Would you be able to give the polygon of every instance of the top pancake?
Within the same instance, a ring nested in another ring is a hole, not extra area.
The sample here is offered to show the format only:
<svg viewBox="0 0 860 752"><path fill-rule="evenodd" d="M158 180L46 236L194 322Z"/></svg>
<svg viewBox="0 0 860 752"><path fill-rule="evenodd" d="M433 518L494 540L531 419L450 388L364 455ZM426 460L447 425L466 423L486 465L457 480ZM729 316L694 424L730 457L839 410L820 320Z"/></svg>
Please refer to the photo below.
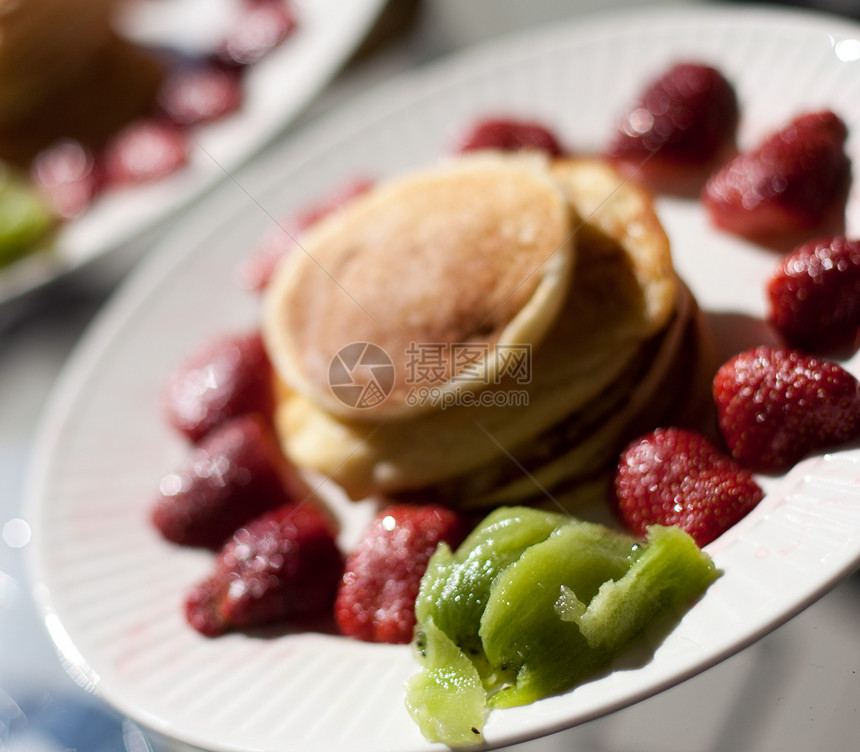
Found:
<svg viewBox="0 0 860 752"><path fill-rule="evenodd" d="M268 349L279 375L288 386L332 413L355 420L399 420L429 407L414 404L415 389L453 390L481 388L491 381L498 366L495 356L498 344L537 344L558 315L569 284L574 255L567 203L542 159L476 155L382 184L315 226L280 268L266 294L263 327ZM377 378L388 395L356 405L332 388L332 378L361 389ZM361 349L351 348L338 362L336 356L352 343L371 343L377 357L360 360ZM387 355L394 370L381 368ZM336 375L331 369L336 361L340 370Z"/></svg>

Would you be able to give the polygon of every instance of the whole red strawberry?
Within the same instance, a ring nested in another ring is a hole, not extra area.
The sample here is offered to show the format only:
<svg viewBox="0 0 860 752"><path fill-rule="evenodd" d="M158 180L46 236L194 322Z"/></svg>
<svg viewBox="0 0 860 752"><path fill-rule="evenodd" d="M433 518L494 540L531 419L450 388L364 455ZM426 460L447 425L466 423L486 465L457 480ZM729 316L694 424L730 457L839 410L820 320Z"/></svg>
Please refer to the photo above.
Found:
<svg viewBox="0 0 860 752"><path fill-rule="evenodd" d="M313 494L292 464L283 456L271 426L257 415L251 414L237 418L218 427L194 447L182 467L162 478L152 515L153 524L166 539L179 544L217 549L242 524L261 513L290 502L302 502Z"/></svg>
<svg viewBox="0 0 860 752"><path fill-rule="evenodd" d="M614 489L618 512L623 520L636 535L644 536L649 525L658 524L678 527L689 533L700 547L717 538L752 510L763 499L763 493L750 473L698 432L677 428L666 428L657 430L631 443L621 455L615 476Z"/></svg>
<svg viewBox="0 0 860 752"><path fill-rule="evenodd" d="M271 415L274 405L272 369L260 335L257 331L249 333L223 336L204 343L190 354L185 361L168 377L163 395L163 404L168 422L192 441L198 441L214 428L230 419L246 413L255 412L265 416Z"/></svg>
<svg viewBox="0 0 860 752"><path fill-rule="evenodd" d="M375 517L358 546L348 558L335 606L336 621L343 634L367 641L389 643L407 643L412 640L415 621L414 606L421 579L431 556L440 542L444 541L453 547L461 542L466 532L463 521L455 512L440 506L399 504L388 507Z"/></svg>
<svg viewBox="0 0 860 752"><path fill-rule="evenodd" d="M465 136L459 146L459 151L467 152L485 149L492 149L506 151L515 151L528 149L541 151L553 157L561 156L563 151L555 134L546 127L536 122L504 118L487 118L476 123Z"/></svg>
<svg viewBox="0 0 860 752"><path fill-rule="evenodd" d="M188 135L176 125L152 118L131 123L113 137L106 146L102 159L106 184L113 186L152 182L168 176L187 164L190 153L190 144Z"/></svg>
<svg viewBox="0 0 860 752"><path fill-rule="evenodd" d="M337 547L333 527L327 515L313 504L297 503L284 506L255 519L236 531L231 540L220 550L212 574L192 589L187 598L185 608L186 618L193 627L206 636L216 636L229 631L278 624L288 620L322 614L330 611L342 573L343 559Z"/></svg>
<svg viewBox="0 0 860 752"><path fill-rule="evenodd" d="M756 149L737 155L710 177L703 191L702 200L714 224L727 231L751 238L779 237L813 230L820 227L844 210L850 174L850 162L844 150L847 129L843 121L830 110L801 115L767 136Z"/></svg>
<svg viewBox="0 0 860 752"><path fill-rule="evenodd" d="M103 184L103 174L101 166L94 153L82 143L72 140L64 139L48 147L39 153L33 163L31 171L35 182L46 196L54 212L63 219L73 219L81 215L90 207L102 190Z"/></svg>
<svg viewBox="0 0 860 752"><path fill-rule="evenodd" d="M243 89L240 74L236 69L214 64L200 64L192 66L181 67L171 73L158 92L158 109L171 122L182 127L189 127L214 121L237 110L241 106L243 98Z"/></svg>
<svg viewBox="0 0 860 752"><path fill-rule="evenodd" d="M860 435L860 383L837 363L785 348L762 346L737 354L718 370L713 383L713 391L720 431L733 456L745 466L765 472L786 470L808 454L850 441Z"/></svg>
<svg viewBox="0 0 860 752"><path fill-rule="evenodd" d="M633 172L662 189L675 184L683 189L688 182L698 182L699 188L705 175L703 171L711 168L718 157L733 147L739 111L734 89L721 72L712 66L693 62L675 64L646 88L621 121L618 132L607 147L606 156L628 172Z"/></svg>
<svg viewBox="0 0 860 752"><path fill-rule="evenodd" d="M297 28L297 20L289 0L243 0L238 4L240 12L238 17L223 41L218 52L218 58L227 63L240 66L250 65L256 63L286 39Z"/></svg>
<svg viewBox="0 0 860 752"><path fill-rule="evenodd" d="M860 333L860 241L847 239L845 235L809 240L784 257L770 279L767 289L770 305L770 320L789 345L812 352L822 352L843 347L856 347Z"/></svg>

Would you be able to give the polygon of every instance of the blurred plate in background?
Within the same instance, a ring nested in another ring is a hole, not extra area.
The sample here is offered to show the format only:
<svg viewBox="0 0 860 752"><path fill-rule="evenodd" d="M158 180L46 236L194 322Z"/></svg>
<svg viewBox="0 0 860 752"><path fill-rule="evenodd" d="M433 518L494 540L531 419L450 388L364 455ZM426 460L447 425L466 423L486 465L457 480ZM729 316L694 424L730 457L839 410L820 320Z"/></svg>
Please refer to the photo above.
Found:
<svg viewBox="0 0 860 752"><path fill-rule="evenodd" d="M270 143L328 82L363 39L384 5L384 0L326 0L300 1L293 2L297 23L295 30L264 58L250 67L244 80L245 100L240 110L216 122L195 129L189 165L156 183L119 189L104 196L82 216L62 227L51 252L34 254L0 271L0 306L52 280L128 244L164 222L215 185ZM192 53L203 53L217 41L234 0L135 0L119 25L126 36L142 43Z"/></svg>

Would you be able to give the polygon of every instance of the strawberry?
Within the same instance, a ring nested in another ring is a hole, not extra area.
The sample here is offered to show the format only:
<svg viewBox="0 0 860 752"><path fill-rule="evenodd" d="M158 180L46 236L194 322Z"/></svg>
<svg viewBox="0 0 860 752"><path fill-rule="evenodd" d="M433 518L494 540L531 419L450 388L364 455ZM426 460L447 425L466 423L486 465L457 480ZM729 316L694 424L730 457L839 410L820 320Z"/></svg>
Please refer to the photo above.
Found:
<svg viewBox="0 0 860 752"><path fill-rule="evenodd" d="M301 502L311 497L312 493L290 462L284 457L271 427L257 415L246 415L224 424L213 431L194 447L181 467L163 478L152 513L152 522L166 539L179 544L217 549L243 523L264 512L289 502Z"/></svg>
<svg viewBox="0 0 860 752"><path fill-rule="evenodd" d="M647 86L620 122L617 132L606 149L606 156L627 173L634 173L656 187L667 188L675 185L686 188L688 184L701 184L720 156L733 148L735 131L739 115L737 99L733 87L720 71L710 66L698 63L686 62L676 64Z"/></svg>
<svg viewBox="0 0 860 752"><path fill-rule="evenodd" d="M720 431L732 455L745 466L762 471L784 471L808 454L853 440L860 435L860 385L853 376L836 363L787 348L762 346L740 353L721 366L712 383Z"/></svg>
<svg viewBox="0 0 860 752"><path fill-rule="evenodd" d="M751 511L763 499L763 493L751 474L704 436L694 431L676 428L658 429L631 443L621 455L614 480L615 501L620 516L635 534L644 536L649 525L658 524L678 527L686 531L701 547L713 541Z"/></svg>
<svg viewBox="0 0 860 752"><path fill-rule="evenodd" d="M240 284L246 289L260 293L266 289L281 261L292 249L296 242L293 234L286 229L279 226L266 234L240 266L239 271Z"/></svg>
<svg viewBox="0 0 860 752"><path fill-rule="evenodd" d="M726 231L751 238L764 238L786 236L810 231L823 226L844 210L850 174L850 161L843 149L848 130L841 119L831 111L820 111L800 116L767 136L755 150L737 155L710 177L703 191L702 199L713 223Z"/></svg>
<svg viewBox="0 0 860 752"><path fill-rule="evenodd" d="M282 258L300 242L297 237L328 215L351 202L355 198L371 189L372 181L362 178L357 178L348 182L318 202L304 209L284 225L275 227L263 237L261 242L241 269L242 281L245 287L257 291L265 289Z"/></svg>
<svg viewBox="0 0 860 752"><path fill-rule="evenodd" d="M365 641L391 643L407 643L412 640L415 623L414 607L421 579L430 558L441 540L454 547L461 542L466 532L463 520L453 511L437 505L398 504L390 506L379 513L368 527L363 538L347 560L345 571L335 604L335 618L342 633Z"/></svg>
<svg viewBox="0 0 860 752"><path fill-rule="evenodd" d="M102 158L107 183L111 185L121 185L153 182L174 173L188 162L190 149L188 137L183 130L173 124L153 119L144 119L130 124L115 135L107 144Z"/></svg>
<svg viewBox="0 0 860 752"><path fill-rule="evenodd" d="M224 40L218 54L219 58L228 63L243 66L256 63L289 36L297 26L296 18L287 0L243 0L240 4L240 16Z"/></svg>
<svg viewBox="0 0 860 752"><path fill-rule="evenodd" d="M208 341L190 354L184 363L169 376L162 397L166 418L173 427L192 441L198 441L215 427L230 419L246 413L256 412L269 417L274 410L273 378L272 369L260 334L255 331L250 333L224 336Z"/></svg>
<svg viewBox="0 0 860 752"><path fill-rule="evenodd" d="M535 122L502 118L488 118L475 124L462 140L459 146L459 152L466 152L485 149L494 149L506 151L529 149L542 151L553 157L561 156L563 151L555 134L541 124Z"/></svg>
<svg viewBox="0 0 860 752"><path fill-rule="evenodd" d="M237 110L242 105L243 93L241 78L236 70L216 65L200 64L179 68L171 74L163 84L158 94L158 103L160 111L169 121L180 126L189 127L213 121Z"/></svg>
<svg viewBox="0 0 860 752"><path fill-rule="evenodd" d="M103 182L102 170L92 151L77 141L65 139L48 147L37 155L31 169L34 181L46 196L54 212L63 219L73 219L84 213L91 205L101 190Z"/></svg>
<svg viewBox="0 0 860 752"><path fill-rule="evenodd" d="M289 223L294 233L303 233L312 227L324 218L350 203L356 198L368 192L373 187L373 181L363 177L357 177L347 181L336 189L313 204L299 211Z"/></svg>
<svg viewBox="0 0 860 752"><path fill-rule="evenodd" d="M213 637L229 631L279 624L290 620L314 616L330 612L343 570L343 558L336 544L334 529L328 516L313 504L292 503L267 512L236 531L219 552L212 573L190 590L185 603L186 618L190 625L206 636Z"/></svg>
<svg viewBox="0 0 860 752"><path fill-rule="evenodd" d="M860 333L860 240L850 240L843 236L832 236L803 243L783 258L769 280L767 291L770 304L770 321L789 345L812 352L822 352L842 347L856 347Z"/></svg>

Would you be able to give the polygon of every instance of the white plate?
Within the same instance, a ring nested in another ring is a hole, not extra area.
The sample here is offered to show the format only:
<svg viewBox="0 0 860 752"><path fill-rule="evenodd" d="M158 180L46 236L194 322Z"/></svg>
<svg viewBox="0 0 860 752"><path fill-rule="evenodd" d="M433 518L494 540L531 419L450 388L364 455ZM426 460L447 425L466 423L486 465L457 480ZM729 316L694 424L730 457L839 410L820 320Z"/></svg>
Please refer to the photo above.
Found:
<svg viewBox="0 0 860 752"><path fill-rule="evenodd" d="M212 124L196 128L189 164L177 173L152 185L136 186L113 191L98 200L84 216L62 227L52 252L32 255L0 272L0 305L127 244L167 219L214 186L255 154L295 117L323 87L361 41L383 5L383 0L352 0L346 4L337 0L298 1L294 5L298 24L292 35L262 60L252 66L244 79L245 99L241 110ZM210 50L222 34L235 0L138 0L121 20L124 33L140 42L191 52Z"/></svg>
<svg viewBox="0 0 860 752"><path fill-rule="evenodd" d="M108 307L73 359L48 412L34 469L31 499L33 568L46 623L74 677L141 722L170 736L213 750L411 751L429 750L403 707L403 682L415 669L408 647L364 644L330 635L306 633L266 639L237 634L214 640L202 638L184 624L180 608L186 588L207 573L211 556L166 545L146 522L157 480L184 456L185 446L162 422L154 397L165 375L200 338L255 325L258 303L236 286L235 269L274 221L352 176L393 173L434 160L448 149L460 130L481 115L501 112L537 117L556 129L568 145L586 151L600 147L621 111L644 80L678 57L712 61L736 83L744 115L739 136L745 145L797 111L829 105L845 118L853 134L847 147L860 165L860 86L856 58L860 27L820 16L731 8L612 15L530 34L453 59L375 91L298 138L206 202ZM700 672L770 631L816 599L860 563L860 451L850 450L808 460L789 475L766 484L770 494L748 518L708 548L724 573L643 666L628 662L600 680L530 706L492 713L485 732L489 745L504 745L563 729L622 707ZM777 260L775 254L712 231L695 202L661 200L659 207L674 245L678 267L711 317L723 344L740 347L766 336L751 318L764 314L763 281ZM346 546L353 542L368 510L340 504ZM850 196L849 231L860 229L860 205ZM847 367L860 374L857 357Z"/></svg>

